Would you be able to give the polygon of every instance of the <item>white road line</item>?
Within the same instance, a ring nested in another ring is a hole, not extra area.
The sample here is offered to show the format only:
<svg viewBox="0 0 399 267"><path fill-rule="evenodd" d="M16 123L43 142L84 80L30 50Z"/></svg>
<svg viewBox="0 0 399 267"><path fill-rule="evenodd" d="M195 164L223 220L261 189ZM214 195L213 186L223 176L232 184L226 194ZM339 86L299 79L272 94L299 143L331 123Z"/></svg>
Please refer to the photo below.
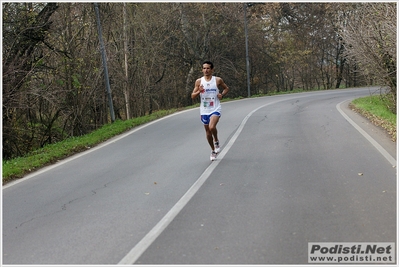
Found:
<svg viewBox="0 0 399 267"><path fill-rule="evenodd" d="M155 226L138 244L117 264L122 265L130 265L135 263L138 259L172 221L187 204L209 177L232 146L240 134L245 125L247 121L253 113L262 108L269 105L282 101L283 100L279 100L261 106L256 109L252 111L245 117L236 131L230 140L227 144L222 150L218 156L216 161L213 161L210 165L202 174L198 179L191 187L182 197L172 208Z"/></svg>
<svg viewBox="0 0 399 267"><path fill-rule="evenodd" d="M243 120L237 130L218 156L217 160L211 163L209 167L204 171L198 179L182 197L169 211L147 234L141 241L136 244L132 249L118 264L121 265L133 265L156 239L167 227L188 203L209 177L233 145L243 129L246 123L253 113L266 106L274 104L278 102L290 100L285 98L286 99L277 100L259 107L250 112ZM336 106L339 112L357 129L392 163L392 166L396 164L394 159L373 139L369 136L346 115L342 111L339 106L342 102ZM295 96L291 98L301 98L304 96Z"/></svg>
<svg viewBox="0 0 399 267"><path fill-rule="evenodd" d="M392 166L396 166L396 161L383 147L368 134L359 126L352 120L346 115L340 107L340 105L346 101L348 100L346 100L337 104L336 107L337 109L346 120L356 129L376 148L388 161Z"/></svg>

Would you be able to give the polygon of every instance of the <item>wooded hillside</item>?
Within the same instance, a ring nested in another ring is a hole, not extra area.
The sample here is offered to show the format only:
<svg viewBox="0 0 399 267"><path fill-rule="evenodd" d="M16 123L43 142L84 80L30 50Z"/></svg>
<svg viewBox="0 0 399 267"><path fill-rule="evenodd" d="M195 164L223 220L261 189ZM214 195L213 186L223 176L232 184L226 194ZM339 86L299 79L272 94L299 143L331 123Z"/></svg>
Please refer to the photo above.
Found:
<svg viewBox="0 0 399 267"><path fill-rule="evenodd" d="M201 76L201 61L210 60L215 64L215 75L222 77L230 89L229 97L248 97L245 32L245 20L248 26L248 45L250 73L250 95L279 91L343 88L367 85L381 85L381 95L385 97L392 111L396 113L396 3L158 3L127 3L99 3L98 8L115 117L123 120L151 113L156 110L183 107L193 104L190 95L196 79ZM23 155L34 149L71 137L86 134L103 125L111 122L96 15L94 3L37 3L3 2L3 158L7 159Z"/></svg>

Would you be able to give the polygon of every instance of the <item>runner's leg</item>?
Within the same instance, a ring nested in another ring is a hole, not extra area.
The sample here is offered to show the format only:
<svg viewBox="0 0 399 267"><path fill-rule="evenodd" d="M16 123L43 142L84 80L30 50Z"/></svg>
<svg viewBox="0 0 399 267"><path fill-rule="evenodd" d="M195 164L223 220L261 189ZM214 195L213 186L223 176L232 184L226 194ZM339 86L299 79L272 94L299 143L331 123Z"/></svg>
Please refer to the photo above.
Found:
<svg viewBox="0 0 399 267"><path fill-rule="evenodd" d="M215 149L213 139L213 135L210 129L209 125L204 125L204 126L206 133L206 137L209 144L213 152Z"/></svg>
<svg viewBox="0 0 399 267"><path fill-rule="evenodd" d="M212 143L217 142L219 141L218 136L218 132L216 127L219 120L220 116L216 115L212 115L210 118L209 127L208 126L210 133L211 131L211 138L213 135L213 138ZM209 143L209 138L208 141Z"/></svg>

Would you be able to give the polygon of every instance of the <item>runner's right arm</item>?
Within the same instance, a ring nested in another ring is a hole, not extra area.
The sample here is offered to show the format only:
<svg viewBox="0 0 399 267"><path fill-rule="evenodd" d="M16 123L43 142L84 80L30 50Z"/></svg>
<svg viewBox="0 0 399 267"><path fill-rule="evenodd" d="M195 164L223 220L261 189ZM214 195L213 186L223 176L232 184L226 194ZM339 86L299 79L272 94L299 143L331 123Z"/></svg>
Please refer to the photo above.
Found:
<svg viewBox="0 0 399 267"><path fill-rule="evenodd" d="M200 89L201 83L201 79L197 79L195 83L195 86L191 95L192 99L195 99L201 92L201 87Z"/></svg>

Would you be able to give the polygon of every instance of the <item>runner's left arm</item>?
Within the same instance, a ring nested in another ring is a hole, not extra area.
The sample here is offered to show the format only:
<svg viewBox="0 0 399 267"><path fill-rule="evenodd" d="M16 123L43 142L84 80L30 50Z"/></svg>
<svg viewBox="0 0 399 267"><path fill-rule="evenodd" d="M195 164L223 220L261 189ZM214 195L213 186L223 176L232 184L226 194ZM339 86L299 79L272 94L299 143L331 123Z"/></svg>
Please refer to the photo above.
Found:
<svg viewBox="0 0 399 267"><path fill-rule="evenodd" d="M217 82L218 88L221 88L222 90L222 92L218 94L218 98L221 99L229 92L229 88L228 87L224 82L222 78L218 77Z"/></svg>

